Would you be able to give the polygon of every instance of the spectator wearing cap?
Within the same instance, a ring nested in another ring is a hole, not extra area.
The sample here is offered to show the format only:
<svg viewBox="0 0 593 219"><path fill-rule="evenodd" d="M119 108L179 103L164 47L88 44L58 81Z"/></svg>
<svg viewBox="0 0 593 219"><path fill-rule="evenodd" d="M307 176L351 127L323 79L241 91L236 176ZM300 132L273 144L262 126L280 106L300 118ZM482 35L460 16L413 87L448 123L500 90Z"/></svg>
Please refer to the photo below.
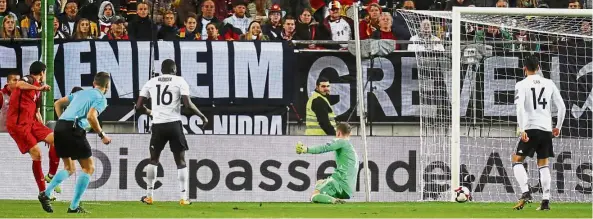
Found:
<svg viewBox="0 0 593 219"><path fill-rule="evenodd" d="M282 21L282 10L279 4L273 4L271 8L269 10L269 21L265 24L262 27L263 34L269 36L271 40L272 39L276 39L279 38L281 33L283 29L281 19Z"/></svg>
<svg viewBox="0 0 593 219"><path fill-rule="evenodd" d="M269 39L269 37L262 32L261 24L260 23L256 21L252 21L249 26L248 32L240 37L240 40L244 40L251 41L255 40L258 41L268 41Z"/></svg>
<svg viewBox="0 0 593 219"><path fill-rule="evenodd" d="M39 33L41 32L41 1L39 0L34 0L31 6L31 8L30 12L21 19L20 24L22 34L21 34L23 38L39 38L41 37Z"/></svg>
<svg viewBox="0 0 593 219"><path fill-rule="evenodd" d="M225 19L224 18L223 24L226 25L230 25L235 28L241 30L241 34L245 34L247 32L249 25L252 21L252 19L247 17L246 15L246 11L247 5L243 0L237 0L234 4L233 11L234 11L233 15Z"/></svg>
<svg viewBox="0 0 593 219"><path fill-rule="evenodd" d="M381 15L382 11L381 6L378 4L374 3L369 5L366 9L368 13L368 17L367 15L359 24L360 38L362 40L371 38L371 37L373 33L374 32L379 29L379 16Z"/></svg>
<svg viewBox="0 0 593 219"><path fill-rule="evenodd" d="M60 27L60 23L57 17L54 17L53 25L54 39L69 39L68 34L64 33L61 29Z"/></svg>
<svg viewBox="0 0 593 219"><path fill-rule="evenodd" d="M268 18L268 14L267 10L272 6L272 4L271 0L250 0L247 6L248 13L253 20L258 22L263 23L267 22Z"/></svg>
<svg viewBox="0 0 593 219"><path fill-rule="evenodd" d="M103 38L109 31L111 24L112 19L114 16L114 7L112 3L108 1L103 1L105 2L102 2L99 8L98 16L98 20L100 33L99 38Z"/></svg>
<svg viewBox="0 0 593 219"><path fill-rule="evenodd" d="M328 34L330 37L326 37L334 41L347 41L353 39L354 33L353 20L340 14L341 4L337 1L333 1L329 3L330 12L330 16L324 19L322 25L319 27L325 29L324 34Z"/></svg>
<svg viewBox="0 0 593 219"><path fill-rule="evenodd" d="M146 2L142 2L137 4L137 9L136 11L137 15L135 19L128 23L128 30L129 38L133 40L151 40L154 35L156 38L157 27L149 17L149 6Z"/></svg>
<svg viewBox="0 0 593 219"><path fill-rule="evenodd" d="M111 23L111 27L109 31L102 39L111 40L129 40L129 36L125 26L125 20L123 17L119 16L114 16Z"/></svg>
<svg viewBox="0 0 593 219"><path fill-rule="evenodd" d="M178 29L175 23L176 20L175 15L172 11L167 11L164 16L164 22L162 26L160 28L157 35L157 38L160 39L169 41L170 40L174 40L178 39L177 34L178 33Z"/></svg>
<svg viewBox="0 0 593 219"><path fill-rule="evenodd" d="M206 40L207 38L207 34L206 25L210 23L213 23L220 27L221 22L220 21L215 15L216 8L215 3L213 0L204 0L201 5L201 14L202 15L198 16L196 29L198 30L202 38L202 40Z"/></svg>
<svg viewBox="0 0 593 219"><path fill-rule="evenodd" d="M189 13L187 17L185 22L184 23L184 27L180 28L178 34L179 39L184 40L198 40L207 39L207 36L203 38L202 37L200 31L196 28L197 26L197 15L193 13Z"/></svg>

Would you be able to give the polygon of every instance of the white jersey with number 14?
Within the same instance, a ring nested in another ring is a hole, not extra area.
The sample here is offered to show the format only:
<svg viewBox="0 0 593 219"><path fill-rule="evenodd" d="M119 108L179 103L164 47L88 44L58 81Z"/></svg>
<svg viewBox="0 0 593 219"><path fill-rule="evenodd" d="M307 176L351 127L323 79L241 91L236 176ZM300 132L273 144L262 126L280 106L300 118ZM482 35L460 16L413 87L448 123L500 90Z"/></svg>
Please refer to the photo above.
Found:
<svg viewBox="0 0 593 219"><path fill-rule="evenodd" d="M190 93L189 86L183 78L175 75L169 75L165 74L151 79L141 88L140 96L152 99L151 100L151 104L153 120L153 124L158 124L179 121L181 120L181 96L185 95L189 96Z"/></svg>
<svg viewBox="0 0 593 219"><path fill-rule="evenodd" d="M517 113L517 120L520 131L523 131L531 129L537 129L552 132L551 100L555 104L558 110L557 121L556 128L561 129L565 114L566 109L560 93L558 89L552 81L538 75L531 75L516 84L515 89L515 102Z"/></svg>

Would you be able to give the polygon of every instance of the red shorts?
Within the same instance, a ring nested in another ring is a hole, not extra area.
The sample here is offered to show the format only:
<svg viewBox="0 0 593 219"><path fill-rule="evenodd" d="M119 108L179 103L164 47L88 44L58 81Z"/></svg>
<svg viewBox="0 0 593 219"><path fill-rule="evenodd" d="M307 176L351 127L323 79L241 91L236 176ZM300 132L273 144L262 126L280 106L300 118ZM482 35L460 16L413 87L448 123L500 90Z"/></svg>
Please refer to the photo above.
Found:
<svg viewBox="0 0 593 219"><path fill-rule="evenodd" d="M17 126L7 126L7 130L10 135L16 143L21 153L24 154L37 145L37 143L43 141L47 136L53 132L52 130L45 126L41 123L37 121L33 121L35 122L25 124L21 124Z"/></svg>

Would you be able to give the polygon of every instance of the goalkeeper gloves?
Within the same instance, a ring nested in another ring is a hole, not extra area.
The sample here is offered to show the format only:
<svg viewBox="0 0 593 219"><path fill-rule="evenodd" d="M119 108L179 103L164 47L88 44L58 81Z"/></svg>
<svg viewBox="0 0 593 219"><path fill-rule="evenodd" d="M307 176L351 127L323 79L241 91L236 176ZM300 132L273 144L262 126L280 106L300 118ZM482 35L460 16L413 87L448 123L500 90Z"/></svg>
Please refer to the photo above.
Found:
<svg viewBox="0 0 593 219"><path fill-rule="evenodd" d="M307 153L307 147L303 145L303 143L299 141L296 146L296 153L298 154L302 154Z"/></svg>

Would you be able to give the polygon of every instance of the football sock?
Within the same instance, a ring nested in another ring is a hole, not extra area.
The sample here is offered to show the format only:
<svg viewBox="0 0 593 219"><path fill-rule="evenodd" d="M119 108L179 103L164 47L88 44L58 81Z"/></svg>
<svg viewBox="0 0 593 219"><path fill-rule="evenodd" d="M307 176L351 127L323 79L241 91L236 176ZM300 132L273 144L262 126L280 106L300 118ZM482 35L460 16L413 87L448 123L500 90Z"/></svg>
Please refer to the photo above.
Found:
<svg viewBox="0 0 593 219"><path fill-rule="evenodd" d="M527 173L522 163L514 163L513 166L514 175L520 187L522 193L528 192L529 191L528 184L528 178Z"/></svg>
<svg viewBox="0 0 593 219"><path fill-rule="evenodd" d="M180 191L180 198L186 200L187 200L188 179L188 169L187 167L183 167L185 168L178 169L178 180Z"/></svg>
<svg viewBox="0 0 593 219"><path fill-rule="evenodd" d="M60 162L59 158L55 149L55 146L51 145L49 149L49 170L48 175L49 173L50 178L56 175L57 170L59 166L59 162Z"/></svg>
<svg viewBox="0 0 593 219"><path fill-rule="evenodd" d="M148 181L147 188L147 195L145 196L152 197L153 197L154 187L154 185L156 181L157 170L158 166L150 164L148 164L147 167L147 177Z"/></svg>
<svg viewBox="0 0 593 219"><path fill-rule="evenodd" d="M87 188L90 181L90 175L86 173L82 172L81 172L76 182L75 189L74 197L73 198L70 205L70 209L74 210L78 208L80 201L81 198Z"/></svg>
<svg viewBox="0 0 593 219"><path fill-rule="evenodd" d="M49 197L50 197L52 192L53 192L54 188L61 184L64 180L68 179L70 175L69 174L67 170L61 170L54 176L52 180L47 187L47 188L45 191L46 195Z"/></svg>
<svg viewBox="0 0 593 219"><path fill-rule="evenodd" d="M312 198L312 202L317 203L329 204L333 204L335 200L336 199L328 195L322 194L317 194Z"/></svg>
<svg viewBox="0 0 593 219"><path fill-rule="evenodd" d="M32 163L32 169L35 180L39 190L39 192L45 191L46 187L44 176L42 169L42 165L40 160L33 160Z"/></svg>
<svg viewBox="0 0 593 219"><path fill-rule="evenodd" d="M543 191L542 199L544 200L548 200L551 198L550 197L551 177L549 168L546 164L546 166L539 167L540 179Z"/></svg>

